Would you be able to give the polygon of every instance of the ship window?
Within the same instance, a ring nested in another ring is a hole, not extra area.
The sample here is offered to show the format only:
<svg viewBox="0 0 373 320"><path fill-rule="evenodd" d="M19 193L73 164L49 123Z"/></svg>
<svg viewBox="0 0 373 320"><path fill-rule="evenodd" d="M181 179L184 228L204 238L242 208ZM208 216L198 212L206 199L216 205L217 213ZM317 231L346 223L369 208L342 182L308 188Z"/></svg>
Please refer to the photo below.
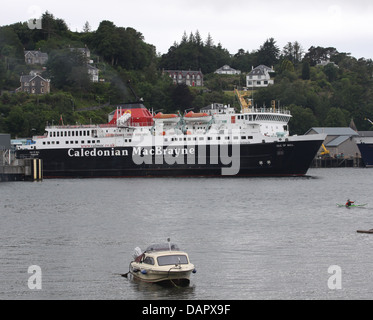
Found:
<svg viewBox="0 0 373 320"><path fill-rule="evenodd" d="M81 144L84 144L86 142L83 140L82 139Z"/></svg>
<svg viewBox="0 0 373 320"><path fill-rule="evenodd" d="M58 141L56 143L58 146L60 142Z"/></svg>
<svg viewBox="0 0 373 320"><path fill-rule="evenodd" d="M78 144L78 141L75 141L75 144Z"/></svg>
<svg viewBox="0 0 373 320"><path fill-rule="evenodd" d="M71 136L74 136L74 131L72 131L71 134Z"/></svg>
<svg viewBox="0 0 373 320"><path fill-rule="evenodd" d="M80 136L82 136L82 131L78 132L80 133Z"/></svg>
<svg viewBox="0 0 373 320"><path fill-rule="evenodd" d="M56 137L56 132L53 132L53 137Z"/></svg>
<svg viewBox="0 0 373 320"><path fill-rule="evenodd" d="M50 145L50 142L48 140L47 144Z"/></svg>
<svg viewBox="0 0 373 320"><path fill-rule="evenodd" d="M43 146L44 145L47 143L43 142Z"/></svg>
<svg viewBox="0 0 373 320"><path fill-rule="evenodd" d="M69 141L64 142L67 144L69 144Z"/></svg>
<svg viewBox="0 0 373 320"><path fill-rule="evenodd" d="M248 139L253 139L253 136L248 136Z"/></svg>
<svg viewBox="0 0 373 320"><path fill-rule="evenodd" d="M89 140L86 142L89 144L92 142Z"/></svg>
<svg viewBox="0 0 373 320"><path fill-rule="evenodd" d="M242 141L243 140L246 140L246 136L241 136Z"/></svg>
<svg viewBox="0 0 373 320"><path fill-rule="evenodd" d="M59 132L57 132L57 137L59 137Z"/></svg>

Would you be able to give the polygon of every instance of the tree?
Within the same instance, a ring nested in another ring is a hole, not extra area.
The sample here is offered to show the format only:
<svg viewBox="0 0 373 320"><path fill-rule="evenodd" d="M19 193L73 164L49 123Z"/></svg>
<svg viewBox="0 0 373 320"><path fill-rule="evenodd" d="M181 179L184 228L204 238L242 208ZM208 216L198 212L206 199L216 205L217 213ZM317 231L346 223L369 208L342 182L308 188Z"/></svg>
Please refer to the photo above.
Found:
<svg viewBox="0 0 373 320"><path fill-rule="evenodd" d="M206 47L211 48L215 45L214 44L213 38L212 38L210 33L208 33L208 36L206 40L205 45Z"/></svg>
<svg viewBox="0 0 373 320"><path fill-rule="evenodd" d="M293 104L289 106L290 112L291 110L292 117L289 123L290 133L293 134L299 134L301 135L305 133L312 127L314 127L318 125L318 123L317 119L310 108L305 108Z"/></svg>
<svg viewBox="0 0 373 320"><path fill-rule="evenodd" d="M302 48L300 44L296 41L294 43L288 42L286 46L283 49L283 54L284 58L290 61L294 64L295 64L299 63L302 59L303 53L304 53Z"/></svg>
<svg viewBox="0 0 373 320"><path fill-rule="evenodd" d="M305 59L302 65L302 79L305 80L309 80L310 78L310 65L308 61L306 60Z"/></svg>
<svg viewBox="0 0 373 320"><path fill-rule="evenodd" d="M280 68L280 72L282 73L286 71L290 72L294 72L294 66L292 62L290 60L284 59L281 63Z"/></svg>
<svg viewBox="0 0 373 320"><path fill-rule="evenodd" d="M113 66L116 64L118 44L120 40L116 31L116 27L113 22L104 20L100 24L96 32L95 31L95 36L92 44L96 50L98 54L100 54L107 61Z"/></svg>
<svg viewBox="0 0 373 320"><path fill-rule="evenodd" d="M274 38L270 38L265 41L265 42L260 48L257 52L257 55L258 63L261 64L268 66L274 66L278 62L280 50L276 44L276 42Z"/></svg>
<svg viewBox="0 0 373 320"><path fill-rule="evenodd" d="M46 39L48 40L50 39L52 35L57 35L57 34L61 35L63 33L68 31L68 29L67 25L64 20L56 18L54 18L53 14L52 14L47 11L42 15L42 29L44 33L45 35L46 33Z"/></svg>
<svg viewBox="0 0 373 320"><path fill-rule="evenodd" d="M193 102L194 98L190 91L190 90L187 85L182 84L184 85L179 85L175 86L173 91L171 95L171 97L173 104L176 108L181 110L183 111L191 107Z"/></svg>
<svg viewBox="0 0 373 320"><path fill-rule="evenodd" d="M65 87L72 87L76 86L81 89L87 89L89 85L88 76L85 57L81 53L77 51L72 51L67 49L65 50L57 50L50 53L47 65L49 76L51 77L53 86L57 88L62 89Z"/></svg>
<svg viewBox="0 0 373 320"><path fill-rule="evenodd" d="M328 61L329 60L336 55L338 55L338 51L335 48L331 47L325 48L320 46L316 47L313 46L309 48L308 52L305 56L304 58L308 60L311 66L314 66L324 61Z"/></svg>
<svg viewBox="0 0 373 320"><path fill-rule="evenodd" d="M338 108L332 107L327 114L325 121L324 126L329 127L344 127L348 126L348 122L346 119L347 113Z"/></svg>
<svg viewBox="0 0 373 320"><path fill-rule="evenodd" d="M333 82L333 81L337 80L338 74L338 68L336 67L331 63L330 63L325 66L324 66L323 70L326 75L327 75L328 79L329 82Z"/></svg>
<svg viewBox="0 0 373 320"><path fill-rule="evenodd" d="M88 21L86 21L83 27L83 31L84 33L88 33L91 32L91 27Z"/></svg>

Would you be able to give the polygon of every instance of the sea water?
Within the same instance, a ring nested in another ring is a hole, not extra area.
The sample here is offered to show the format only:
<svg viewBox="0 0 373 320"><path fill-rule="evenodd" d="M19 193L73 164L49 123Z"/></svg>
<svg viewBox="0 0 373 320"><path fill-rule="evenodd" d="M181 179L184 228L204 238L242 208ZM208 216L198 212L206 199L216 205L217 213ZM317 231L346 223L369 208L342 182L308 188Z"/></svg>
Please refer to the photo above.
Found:
<svg viewBox="0 0 373 320"><path fill-rule="evenodd" d="M40 182L9 182L0 184L0 299L120 299L124 300L165 299L213 300L282 299L371 299L373 290L373 260L371 256L373 235L356 233L358 229L373 229L372 169L352 168L335 169L310 169L306 178L163 178L115 179L53 179ZM128 272L134 248L138 246L143 249L154 243L166 242L167 238L186 251L197 270L188 288L164 288L157 285L141 283L120 276ZM363 208L338 208L336 203L345 203L348 198L368 205Z"/></svg>

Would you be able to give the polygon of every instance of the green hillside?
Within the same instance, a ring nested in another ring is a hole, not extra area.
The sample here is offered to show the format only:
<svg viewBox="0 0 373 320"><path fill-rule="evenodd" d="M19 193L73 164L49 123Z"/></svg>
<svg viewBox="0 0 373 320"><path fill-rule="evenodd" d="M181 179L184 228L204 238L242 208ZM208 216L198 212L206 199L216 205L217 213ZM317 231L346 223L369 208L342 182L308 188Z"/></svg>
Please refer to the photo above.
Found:
<svg viewBox="0 0 373 320"><path fill-rule="evenodd" d="M141 33L130 27L119 27L108 21L102 21L96 31L92 31L87 22L83 32L71 32L63 20L47 12L42 16L42 29L30 29L26 22L0 27L0 132L8 132L14 137L25 137L43 133L46 123L57 124L63 119L64 123L101 123L107 121L107 115L116 105L136 99L127 84L129 80L137 96L143 98L145 105L151 110L161 110L165 113L192 108L198 109L214 102L234 105L239 110L238 101L233 93L233 88L246 86L246 73L259 64L275 67L274 85L254 91L254 101L257 106L270 105L272 99L291 110L293 117L290 124L291 134L302 134L313 126L348 126L352 118L359 130L370 130L372 125L364 118L373 118L373 63L371 59L357 59L346 53L338 52L337 48L326 48L314 46L306 50L296 41L290 42L281 50L273 38L265 40L261 47L251 52L241 49L236 53L230 53L220 43L216 44L210 34L204 40L198 31L182 35L180 42L175 42L164 55L157 54L155 45L146 43ZM14 92L20 85L20 75L26 75L39 66L26 64L24 50L39 50L48 54L48 61L43 70L42 76L52 81L50 94L38 95ZM204 75L204 87L174 86L169 76L162 74L164 69L185 70L201 70ZM73 48L89 48L91 64L99 69L100 82L94 84L89 80L84 61ZM214 74L215 70L226 64L242 71L241 75L231 76ZM319 64L326 61L333 62L323 66ZM243 42L242 47L249 45Z"/></svg>

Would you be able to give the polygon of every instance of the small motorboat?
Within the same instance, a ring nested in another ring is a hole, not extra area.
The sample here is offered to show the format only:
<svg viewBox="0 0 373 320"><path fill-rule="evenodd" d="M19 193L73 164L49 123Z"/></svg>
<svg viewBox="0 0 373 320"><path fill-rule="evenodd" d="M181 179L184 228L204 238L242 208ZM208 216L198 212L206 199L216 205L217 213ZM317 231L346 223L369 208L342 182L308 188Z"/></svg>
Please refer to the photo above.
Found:
<svg viewBox="0 0 373 320"><path fill-rule="evenodd" d="M150 245L143 253L139 247L135 248L134 259L135 260L130 263L129 272L134 278L145 282L163 284L169 284L177 286L189 286L191 273L197 273L194 265L190 263L188 255L186 252L180 250L177 245L173 244L168 241L168 243L162 244Z"/></svg>

